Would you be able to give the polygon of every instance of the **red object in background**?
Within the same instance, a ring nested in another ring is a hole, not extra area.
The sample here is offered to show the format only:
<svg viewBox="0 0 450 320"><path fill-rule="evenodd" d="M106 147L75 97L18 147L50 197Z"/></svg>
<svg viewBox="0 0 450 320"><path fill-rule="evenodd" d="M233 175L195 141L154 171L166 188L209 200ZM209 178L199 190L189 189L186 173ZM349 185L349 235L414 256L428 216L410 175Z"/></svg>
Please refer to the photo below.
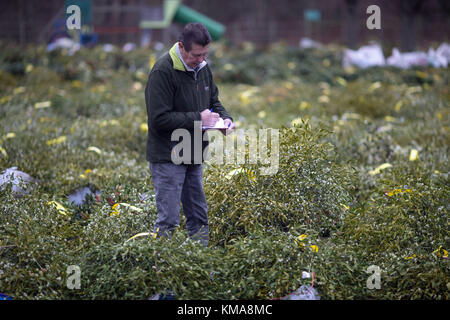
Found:
<svg viewBox="0 0 450 320"><path fill-rule="evenodd" d="M113 206L115 203L110 196L109 198L108 196L107 200L110 205Z"/></svg>

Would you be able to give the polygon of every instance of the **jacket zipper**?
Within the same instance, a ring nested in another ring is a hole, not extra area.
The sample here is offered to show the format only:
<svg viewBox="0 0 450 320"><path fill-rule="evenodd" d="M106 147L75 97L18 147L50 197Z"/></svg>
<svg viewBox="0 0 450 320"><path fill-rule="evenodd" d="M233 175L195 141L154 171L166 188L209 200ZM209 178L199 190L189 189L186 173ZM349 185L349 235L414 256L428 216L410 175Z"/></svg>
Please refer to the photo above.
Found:
<svg viewBox="0 0 450 320"><path fill-rule="evenodd" d="M198 80L197 74L194 70L194 77L196 88L196 98L197 110L200 111L199 105L199 101L198 97L199 93Z"/></svg>

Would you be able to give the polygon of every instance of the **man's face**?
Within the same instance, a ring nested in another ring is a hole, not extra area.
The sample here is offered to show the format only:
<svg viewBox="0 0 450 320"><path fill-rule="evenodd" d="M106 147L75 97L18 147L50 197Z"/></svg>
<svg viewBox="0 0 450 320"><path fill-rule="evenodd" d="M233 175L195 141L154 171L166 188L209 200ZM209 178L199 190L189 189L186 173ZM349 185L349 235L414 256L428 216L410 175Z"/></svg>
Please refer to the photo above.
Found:
<svg viewBox="0 0 450 320"><path fill-rule="evenodd" d="M185 50L185 48L181 42L179 42L179 44L180 52L182 56L184 61L189 67L194 69L199 66L199 64L203 62L206 58L207 53L209 48L209 45L203 46L193 43L189 52Z"/></svg>

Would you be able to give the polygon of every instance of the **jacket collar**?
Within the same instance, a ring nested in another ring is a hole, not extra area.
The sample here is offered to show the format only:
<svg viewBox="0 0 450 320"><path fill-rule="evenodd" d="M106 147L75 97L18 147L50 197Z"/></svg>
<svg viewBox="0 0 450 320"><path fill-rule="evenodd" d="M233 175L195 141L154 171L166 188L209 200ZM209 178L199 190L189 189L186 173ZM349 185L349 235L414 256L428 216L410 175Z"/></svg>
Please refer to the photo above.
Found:
<svg viewBox="0 0 450 320"><path fill-rule="evenodd" d="M179 51L178 42L176 42L172 47L169 52L171 58L173 62L173 67L175 70L186 71L194 71L195 73L195 70L186 65L182 58L180 53ZM204 67L207 63L208 62L204 61L199 65L197 72Z"/></svg>

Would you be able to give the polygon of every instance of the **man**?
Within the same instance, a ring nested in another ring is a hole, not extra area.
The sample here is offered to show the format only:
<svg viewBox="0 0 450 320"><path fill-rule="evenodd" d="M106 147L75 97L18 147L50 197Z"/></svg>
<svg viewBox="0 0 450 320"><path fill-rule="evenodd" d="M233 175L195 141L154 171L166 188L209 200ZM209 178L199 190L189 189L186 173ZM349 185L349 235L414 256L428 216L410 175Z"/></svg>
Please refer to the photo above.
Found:
<svg viewBox="0 0 450 320"><path fill-rule="evenodd" d="M213 126L220 118L224 119L224 124L228 129L221 132L226 135L234 130L233 120L222 105L218 98L218 90L214 82L211 70L205 60L211 40L210 34L201 23L192 23L185 26L178 42L164 55L156 62L150 73L145 93L148 118L148 133L146 158L150 165L155 191L158 216L153 230L160 235L164 235L179 225L180 217L180 201L181 201L189 235L201 241L204 246L208 245L209 233L207 211L207 205L203 189L203 173L202 169L203 151L208 143L193 132L201 126ZM186 129L190 134L192 150L196 143L201 145L200 163L194 159L198 156L195 152L183 156L184 162L176 165L172 160L174 148L180 141L172 141L172 133L178 129Z"/></svg>

